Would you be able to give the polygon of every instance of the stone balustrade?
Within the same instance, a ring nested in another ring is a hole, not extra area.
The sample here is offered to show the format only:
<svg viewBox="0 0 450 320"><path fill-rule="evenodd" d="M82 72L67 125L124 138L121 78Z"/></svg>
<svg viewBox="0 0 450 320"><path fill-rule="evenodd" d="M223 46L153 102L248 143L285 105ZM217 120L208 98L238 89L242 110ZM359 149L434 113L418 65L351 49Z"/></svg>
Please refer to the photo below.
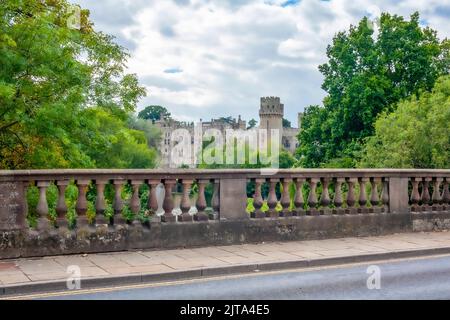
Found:
<svg viewBox="0 0 450 320"><path fill-rule="evenodd" d="M300 225L333 216L337 222L347 216L365 216L398 214L409 215L429 213L450 213L450 195L449 190L450 170L433 170L387 169L359 170L347 169L281 170L269 175L259 169L239 170L96 170L48 170L0 171L0 232L22 231L42 233L75 232L82 229L94 234L97 229L106 227L111 232L120 228L145 230L156 224L176 226L202 224L213 225L236 221L286 221ZM37 203L32 209L26 199L27 191L30 187L36 190ZM75 201L69 205L67 195L68 188L76 189L77 195ZM71 205L76 214L76 224L70 224L67 216ZM32 211L37 214L37 222L30 227L27 216ZM49 202L48 196L49 188L57 189L56 198ZM142 220L142 212L148 215L149 222ZM132 215L123 215L125 206Z"/></svg>

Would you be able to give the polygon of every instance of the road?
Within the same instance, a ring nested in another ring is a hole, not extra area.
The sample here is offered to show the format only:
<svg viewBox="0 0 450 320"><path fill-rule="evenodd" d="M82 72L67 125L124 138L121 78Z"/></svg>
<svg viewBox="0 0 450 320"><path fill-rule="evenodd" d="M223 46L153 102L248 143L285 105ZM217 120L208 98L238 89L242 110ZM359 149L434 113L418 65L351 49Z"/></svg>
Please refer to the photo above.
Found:
<svg viewBox="0 0 450 320"><path fill-rule="evenodd" d="M121 288L103 289L82 292L77 294L69 293L41 296L32 296L28 298L51 299L149 299L154 300L177 299L247 299L251 300L268 299L450 299L450 256L435 256L432 257L343 266L261 273L206 279L202 279L133 286ZM374 289L368 289L367 281L371 277L369 284ZM376 276L378 270L380 274L378 283Z"/></svg>

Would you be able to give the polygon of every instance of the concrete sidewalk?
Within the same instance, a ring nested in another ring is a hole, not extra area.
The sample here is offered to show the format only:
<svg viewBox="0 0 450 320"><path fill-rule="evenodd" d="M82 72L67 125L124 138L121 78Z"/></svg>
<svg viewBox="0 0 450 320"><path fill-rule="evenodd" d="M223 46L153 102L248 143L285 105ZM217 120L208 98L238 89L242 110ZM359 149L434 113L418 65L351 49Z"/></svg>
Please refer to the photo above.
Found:
<svg viewBox="0 0 450 320"><path fill-rule="evenodd" d="M0 261L0 295L57 290L63 290L66 285L66 279L70 276L67 271L68 266L80 266L82 288L90 287L137 283L152 281L162 281L237 273L328 265L437 254L450 254L450 232L433 232L431 233L406 233L375 237L347 238L335 239L251 244L156 251L141 251L46 257L42 258L5 260Z"/></svg>

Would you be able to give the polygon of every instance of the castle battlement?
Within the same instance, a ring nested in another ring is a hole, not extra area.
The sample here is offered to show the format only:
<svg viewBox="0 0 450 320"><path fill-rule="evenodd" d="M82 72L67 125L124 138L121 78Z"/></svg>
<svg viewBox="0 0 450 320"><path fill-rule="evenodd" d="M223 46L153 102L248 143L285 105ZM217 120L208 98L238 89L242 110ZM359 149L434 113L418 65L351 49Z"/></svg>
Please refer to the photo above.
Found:
<svg viewBox="0 0 450 320"><path fill-rule="evenodd" d="M271 96L269 97L261 97L260 107L259 114L262 115L277 115L282 117L284 113L284 104L281 103L279 97Z"/></svg>

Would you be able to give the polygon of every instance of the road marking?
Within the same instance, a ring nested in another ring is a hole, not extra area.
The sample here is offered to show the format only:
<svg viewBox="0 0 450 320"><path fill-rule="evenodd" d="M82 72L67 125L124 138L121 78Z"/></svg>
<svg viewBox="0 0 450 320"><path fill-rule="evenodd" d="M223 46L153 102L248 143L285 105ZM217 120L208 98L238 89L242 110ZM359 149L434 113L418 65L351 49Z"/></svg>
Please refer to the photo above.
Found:
<svg viewBox="0 0 450 320"><path fill-rule="evenodd" d="M264 271L254 270L254 273L246 273L218 276L205 276L201 278L195 278L180 280L175 280L160 282L146 283L130 285L107 287L86 289L67 291L62 291L43 293L19 295L12 296L0 297L0 300L23 300L55 297L68 296L73 296L87 294L102 293L127 290L147 288L158 287L165 287L188 284L234 279L286 273L294 273L315 271L331 269L336 269L344 267L348 268L377 263L382 264L405 261L415 260L434 259L442 257L449 257L450 254L440 254L442 255L437 255L414 257L400 258L351 263L345 263L327 266L297 268L291 269L285 269L269 271Z"/></svg>

